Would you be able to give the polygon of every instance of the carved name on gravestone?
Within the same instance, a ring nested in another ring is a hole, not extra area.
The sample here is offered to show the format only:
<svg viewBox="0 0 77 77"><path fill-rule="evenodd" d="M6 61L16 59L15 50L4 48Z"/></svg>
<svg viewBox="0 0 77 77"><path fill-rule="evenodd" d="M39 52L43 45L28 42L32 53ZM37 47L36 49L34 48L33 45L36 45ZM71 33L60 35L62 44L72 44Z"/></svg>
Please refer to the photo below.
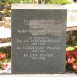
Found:
<svg viewBox="0 0 77 77"><path fill-rule="evenodd" d="M55 5L31 5L23 4L12 5L12 73L15 74L48 74L61 73L65 73L65 60L66 42L66 24L67 14L67 10L62 8Z"/></svg>

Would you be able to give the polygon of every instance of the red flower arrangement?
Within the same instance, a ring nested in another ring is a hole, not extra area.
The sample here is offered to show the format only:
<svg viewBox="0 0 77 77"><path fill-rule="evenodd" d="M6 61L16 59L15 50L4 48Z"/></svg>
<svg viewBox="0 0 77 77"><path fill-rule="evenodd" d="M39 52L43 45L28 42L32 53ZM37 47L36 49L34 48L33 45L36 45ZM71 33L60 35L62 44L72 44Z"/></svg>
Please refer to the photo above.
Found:
<svg viewBox="0 0 77 77"><path fill-rule="evenodd" d="M4 69L8 67L8 64L4 64L4 62L6 59L6 54L4 53L0 53L0 70L6 70Z"/></svg>
<svg viewBox="0 0 77 77"><path fill-rule="evenodd" d="M67 73L68 71L77 73L77 48L73 47L68 47L66 50L66 67Z"/></svg>

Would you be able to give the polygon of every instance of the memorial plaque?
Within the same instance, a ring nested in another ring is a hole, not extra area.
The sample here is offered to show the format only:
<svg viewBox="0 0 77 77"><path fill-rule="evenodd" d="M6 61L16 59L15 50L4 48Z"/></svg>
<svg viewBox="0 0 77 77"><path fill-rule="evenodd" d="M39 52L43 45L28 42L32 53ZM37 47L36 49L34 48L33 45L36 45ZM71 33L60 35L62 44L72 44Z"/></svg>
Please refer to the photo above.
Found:
<svg viewBox="0 0 77 77"><path fill-rule="evenodd" d="M66 28L67 10L59 6L55 5L37 5L19 4L21 5L17 4L19 5L13 5L12 8L12 73L15 74L53 74L58 73L56 74L65 73L65 66L66 56L65 58L66 50Z"/></svg>

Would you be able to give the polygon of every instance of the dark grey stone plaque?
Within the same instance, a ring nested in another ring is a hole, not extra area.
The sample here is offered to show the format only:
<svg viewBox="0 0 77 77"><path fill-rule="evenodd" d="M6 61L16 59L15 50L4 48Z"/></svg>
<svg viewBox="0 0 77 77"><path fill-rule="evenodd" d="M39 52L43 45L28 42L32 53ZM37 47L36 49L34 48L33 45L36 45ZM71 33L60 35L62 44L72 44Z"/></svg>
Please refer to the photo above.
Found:
<svg viewBox="0 0 77 77"><path fill-rule="evenodd" d="M66 48L66 24L67 14L67 10L57 6L51 5L25 5L20 4L22 5L13 5L12 10L12 73L15 74L46 74L65 73L65 64L66 56L65 58Z"/></svg>

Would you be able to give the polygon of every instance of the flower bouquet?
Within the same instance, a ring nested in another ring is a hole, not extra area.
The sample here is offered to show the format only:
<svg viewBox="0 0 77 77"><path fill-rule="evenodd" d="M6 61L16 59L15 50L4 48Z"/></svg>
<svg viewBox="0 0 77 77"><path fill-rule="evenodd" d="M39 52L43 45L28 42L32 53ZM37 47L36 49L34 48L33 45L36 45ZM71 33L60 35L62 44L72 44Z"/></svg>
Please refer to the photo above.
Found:
<svg viewBox="0 0 77 77"><path fill-rule="evenodd" d="M4 53L0 53L0 70L6 70L6 69L8 66L8 64L4 64L4 63L6 59L6 54Z"/></svg>
<svg viewBox="0 0 77 77"><path fill-rule="evenodd" d="M73 72L77 73L77 46L73 47L70 47L66 48L66 71L68 72L71 71L69 72Z"/></svg>

